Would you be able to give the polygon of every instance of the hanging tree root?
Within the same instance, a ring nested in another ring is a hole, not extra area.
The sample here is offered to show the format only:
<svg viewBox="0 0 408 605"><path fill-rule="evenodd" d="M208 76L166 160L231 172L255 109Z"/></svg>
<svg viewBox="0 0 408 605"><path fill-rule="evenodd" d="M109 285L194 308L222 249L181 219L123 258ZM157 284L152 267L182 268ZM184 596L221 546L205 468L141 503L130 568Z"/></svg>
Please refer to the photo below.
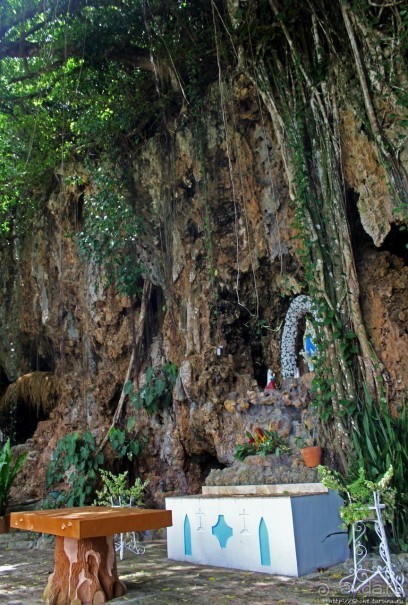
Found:
<svg viewBox="0 0 408 605"><path fill-rule="evenodd" d="M133 348L126 375L119 401L112 420L110 428L105 435L97 449L97 453L101 452L105 446L109 438L110 429L114 428L122 412L126 396L124 389L127 382L129 381L132 369L135 359L135 351L140 349L140 345L143 334L144 323L147 307L147 303L150 298L151 290L151 281L145 281L144 285L137 331L135 338L136 343Z"/></svg>
<svg viewBox="0 0 408 605"><path fill-rule="evenodd" d="M84 603L91 605L100 605L114 598L122 596L127 592L125 585L118 577L116 563L116 556L114 547L113 536L78 539L57 536L55 547L55 564L54 571L49 577L48 583L43 595L46 605L80 605Z"/></svg>

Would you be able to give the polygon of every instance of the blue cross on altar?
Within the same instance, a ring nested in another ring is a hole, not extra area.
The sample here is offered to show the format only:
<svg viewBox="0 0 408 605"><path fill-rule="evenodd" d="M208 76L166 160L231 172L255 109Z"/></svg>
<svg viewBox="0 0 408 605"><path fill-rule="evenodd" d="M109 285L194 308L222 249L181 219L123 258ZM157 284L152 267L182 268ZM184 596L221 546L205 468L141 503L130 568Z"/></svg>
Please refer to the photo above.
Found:
<svg viewBox="0 0 408 605"><path fill-rule="evenodd" d="M212 534L218 539L221 548L225 548L228 540L233 534L233 529L225 522L224 515L219 515L217 523L212 528Z"/></svg>

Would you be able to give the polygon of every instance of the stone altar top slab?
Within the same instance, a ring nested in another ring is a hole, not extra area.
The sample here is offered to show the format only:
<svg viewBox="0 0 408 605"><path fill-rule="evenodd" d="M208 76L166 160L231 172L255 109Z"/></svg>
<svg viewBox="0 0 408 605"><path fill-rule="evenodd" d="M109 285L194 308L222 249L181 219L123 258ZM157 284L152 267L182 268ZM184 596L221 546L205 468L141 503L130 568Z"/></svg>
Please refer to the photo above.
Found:
<svg viewBox="0 0 408 605"><path fill-rule="evenodd" d="M232 496L247 495L270 496L279 495L283 496L321 494L329 491L322 483L298 483L296 484L268 484L260 485L212 486L202 486L202 495L207 496Z"/></svg>

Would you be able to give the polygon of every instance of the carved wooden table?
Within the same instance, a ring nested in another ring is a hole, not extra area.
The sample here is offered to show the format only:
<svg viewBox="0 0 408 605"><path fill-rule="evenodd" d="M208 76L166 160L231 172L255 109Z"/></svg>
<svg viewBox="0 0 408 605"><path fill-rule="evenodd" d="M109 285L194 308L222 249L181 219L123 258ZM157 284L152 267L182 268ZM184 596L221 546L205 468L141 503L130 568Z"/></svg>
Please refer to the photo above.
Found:
<svg viewBox="0 0 408 605"><path fill-rule="evenodd" d="M169 510L98 507L84 507L11 513L10 527L18 529L56 535L54 572L50 576L43 597L47 605L79 605L83 604L100 605L114 598L126 594L126 587L117 575L116 556L113 538L115 533L151 530L172 526L172 516Z"/></svg>

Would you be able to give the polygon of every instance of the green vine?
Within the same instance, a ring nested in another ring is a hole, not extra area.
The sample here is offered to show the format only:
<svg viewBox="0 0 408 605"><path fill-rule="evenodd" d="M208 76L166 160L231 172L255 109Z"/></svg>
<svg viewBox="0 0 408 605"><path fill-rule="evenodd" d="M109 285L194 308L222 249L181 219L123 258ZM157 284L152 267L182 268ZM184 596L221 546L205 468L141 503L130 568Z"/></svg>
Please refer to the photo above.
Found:
<svg viewBox="0 0 408 605"><path fill-rule="evenodd" d="M125 195L123 185L118 177L101 169L92 173L92 182L93 192L84 196L84 224L82 230L76 235L80 250L84 257L103 268L106 285L112 285L118 294L133 297L141 292L143 266L137 254L136 244L139 236L143 233L143 219L137 215Z"/></svg>
<svg viewBox="0 0 408 605"><path fill-rule="evenodd" d="M170 405L172 401L172 391L177 379L177 366L171 362L166 364L159 369L154 369L151 365L147 370L145 376L145 384L137 391L134 390L134 385L132 381L128 381L124 387L125 394L128 395L131 402L136 410L145 409L148 414L153 414Z"/></svg>
<svg viewBox="0 0 408 605"><path fill-rule="evenodd" d="M204 246L208 269L208 273L214 298L216 298L215 278L217 273L214 263L212 215L209 200L208 172L206 163L205 140L205 125L203 119L203 114L204 106L202 92L200 89L200 59L195 48L186 53L185 64L188 76L188 82L186 88L186 92L190 110L194 119L194 125L197 143L197 156L200 167L201 176L200 185L203 213Z"/></svg>
<svg viewBox="0 0 408 605"><path fill-rule="evenodd" d="M336 312L338 297L332 285L333 280L330 276L336 273L335 265L339 263L340 256L332 257L333 247L330 243L331 234L326 231L324 213L331 210L325 210L325 205L333 202L319 197L314 189L310 164L306 160L308 155L302 142L307 135L306 126L300 119L294 127L288 127L292 163L294 196L293 200L295 215L293 225L296 229L299 245L298 256L301 261L304 273L303 283L312 299L315 310L313 324L316 335L317 354L314 360L315 375L312 383L313 401L322 422L327 423L335 419L343 424L345 434L349 429L347 418L355 412L357 408L355 384L352 378L353 356L358 353L355 334L348 326L340 314Z"/></svg>
<svg viewBox="0 0 408 605"><path fill-rule="evenodd" d="M114 426L109 429L109 440L112 450L117 456L119 460L125 457L130 461L136 458L142 451L144 446L147 442L147 438L143 435L136 438L131 436L129 432L132 430L136 422L134 416L128 419L126 431Z"/></svg>

